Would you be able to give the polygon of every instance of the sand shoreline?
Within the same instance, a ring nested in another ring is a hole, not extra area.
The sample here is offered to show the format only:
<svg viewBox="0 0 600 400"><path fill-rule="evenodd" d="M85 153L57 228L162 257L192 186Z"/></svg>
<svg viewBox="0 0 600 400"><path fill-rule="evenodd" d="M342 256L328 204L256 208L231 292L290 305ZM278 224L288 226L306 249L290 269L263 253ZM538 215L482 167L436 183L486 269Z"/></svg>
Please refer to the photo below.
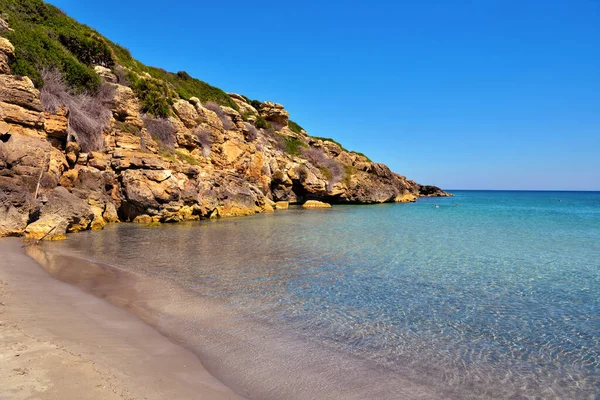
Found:
<svg viewBox="0 0 600 400"><path fill-rule="evenodd" d="M24 253L20 239L9 238L0 240L0 366L0 399L163 399L167 398L188 399L238 399L242 398L208 373L196 355L173 342L129 313L63 282L54 279Z"/></svg>
<svg viewBox="0 0 600 400"><path fill-rule="evenodd" d="M246 397L265 400L360 399L368 398L428 400L453 397L392 372L381 370L369 362L297 338L297 333L286 331L283 327L264 324L253 315L212 298L202 296L169 280L90 260L84 255L52 250L51 244L22 248L19 239L0 240L0 254L8 254L0 262L0 280L8 283L7 320L25 333L17 339L7 337L3 342L17 344L27 335L52 347L57 343L71 353L85 356L75 361L63 361L58 353L58 376L41 376L51 387L46 389L36 377L16 376L24 366L9 364L0 375L11 376L11 380L0 377L0 400L8 388L19 396L6 398L157 399L229 399ZM42 394L31 397L19 394L28 385ZM85 381L88 397L79 396L80 387L70 387ZM0 352L0 356L9 359L14 352L8 346ZM36 361L33 365L45 375L50 368ZM81 378L80 364L94 371Z"/></svg>

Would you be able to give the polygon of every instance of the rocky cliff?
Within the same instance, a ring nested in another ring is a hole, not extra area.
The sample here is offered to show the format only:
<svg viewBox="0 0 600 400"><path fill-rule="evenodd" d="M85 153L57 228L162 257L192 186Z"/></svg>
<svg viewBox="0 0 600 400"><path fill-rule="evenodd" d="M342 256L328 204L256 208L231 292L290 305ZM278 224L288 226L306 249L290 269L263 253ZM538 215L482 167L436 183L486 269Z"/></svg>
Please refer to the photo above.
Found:
<svg viewBox="0 0 600 400"><path fill-rule="evenodd" d="M423 186L390 171L387 166L372 162L364 155L346 150L333 140L313 137L292 121L284 107L276 103L253 101L239 94L226 94L183 73L174 74L144 66L130 58L129 54L94 32L86 39L104 44L103 57L90 57L86 48L85 57L58 34L60 50L93 73L84 84L96 86L85 91L79 90L62 67L46 63L29 76L17 75L29 59L8 38L28 44L16 30L39 21L25 21L31 10L5 5L0 11L0 158L0 236L25 235L32 238L61 239L68 232L102 228L108 223L119 221L149 222L173 222L271 212L288 204L317 200L329 203L373 203L414 201L420 196L447 196L439 188ZM45 13L43 18L68 18L51 6L32 0Z"/></svg>

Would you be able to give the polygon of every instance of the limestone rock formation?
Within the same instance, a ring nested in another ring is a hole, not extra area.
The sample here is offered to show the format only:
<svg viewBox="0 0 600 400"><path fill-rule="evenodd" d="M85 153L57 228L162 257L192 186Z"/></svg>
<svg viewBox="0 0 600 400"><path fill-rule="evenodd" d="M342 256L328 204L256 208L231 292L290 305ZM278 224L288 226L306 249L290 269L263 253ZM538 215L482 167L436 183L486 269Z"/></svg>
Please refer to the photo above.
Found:
<svg viewBox="0 0 600 400"><path fill-rule="evenodd" d="M10 75L9 64L15 48L5 39L0 39L0 236L23 235L34 239L59 240L70 232L103 228L106 224L119 221L145 223L191 221L199 219L249 215L285 209L291 204L302 204L306 208L331 207L330 203L374 203L415 201L419 196L446 195L438 187L422 186L390 171L387 166L371 162L365 156L348 151L332 141L310 137L305 131L292 131L289 126L289 114L282 105L264 101L257 110L243 95L231 94L229 103L217 107L197 98L176 98L168 104L168 118L142 117L143 99L130 87L123 85L113 70L102 66L93 67L99 77L115 89L112 98L97 106L109 108L112 118L100 133L105 147L85 153L73 132L74 110L59 105L54 112L44 112L39 92L29 78ZM258 115L271 123L272 127L257 126ZM161 83L146 72L142 77Z"/></svg>
<svg viewBox="0 0 600 400"><path fill-rule="evenodd" d="M289 114L284 108L281 104L277 104L272 102L263 102L260 107L260 115L268 121L274 122L282 125L283 126L287 126L289 119Z"/></svg>
<svg viewBox="0 0 600 400"><path fill-rule="evenodd" d="M331 208L331 205L327 203L314 200L310 200L306 202L301 206L304 208L314 209L315 208Z"/></svg>

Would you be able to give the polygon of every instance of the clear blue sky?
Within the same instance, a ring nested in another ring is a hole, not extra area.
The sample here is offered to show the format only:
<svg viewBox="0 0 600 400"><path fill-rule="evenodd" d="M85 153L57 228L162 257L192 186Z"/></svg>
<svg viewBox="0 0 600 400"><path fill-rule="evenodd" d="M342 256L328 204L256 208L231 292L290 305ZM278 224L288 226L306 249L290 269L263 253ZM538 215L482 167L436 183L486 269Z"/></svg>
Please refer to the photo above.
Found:
<svg viewBox="0 0 600 400"><path fill-rule="evenodd" d="M331 137L414 180L451 189L551 189L600 190L600 0L527 1L523 0L325 1L264 2L231 0L202 2L198 1L106 0L99 2L75 0L50 0L52 4L131 50L132 54L144 63L174 71L185 70L194 76L230 92L284 104L293 118L313 135Z"/></svg>

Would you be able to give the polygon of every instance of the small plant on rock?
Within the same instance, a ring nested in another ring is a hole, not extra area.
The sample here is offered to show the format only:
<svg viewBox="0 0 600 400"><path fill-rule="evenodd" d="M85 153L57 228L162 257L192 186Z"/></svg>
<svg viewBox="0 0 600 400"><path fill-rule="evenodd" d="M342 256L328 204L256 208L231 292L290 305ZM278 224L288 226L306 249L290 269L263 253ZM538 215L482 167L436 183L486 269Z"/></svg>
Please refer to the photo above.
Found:
<svg viewBox="0 0 600 400"><path fill-rule="evenodd" d="M61 73L54 69L46 69L41 71L41 75L44 85L40 93L41 100L45 110L51 113L56 113L61 106L68 109L69 137L75 139L84 152L99 150L104 146L104 132L110 121L111 113L106 105L114 95L114 88L109 85L103 84L94 94L84 93L73 93L67 86Z"/></svg>
<svg viewBox="0 0 600 400"><path fill-rule="evenodd" d="M145 126L151 136L163 146L169 148L173 148L175 143L176 137L176 130L172 123L168 119L158 118L153 117L146 114L141 117Z"/></svg>
<svg viewBox="0 0 600 400"><path fill-rule="evenodd" d="M191 133L196 137L202 148L202 153L205 158L210 154L212 142L212 136L211 132L207 128L200 127Z"/></svg>
<svg viewBox="0 0 600 400"><path fill-rule="evenodd" d="M225 130L231 130L235 128L235 125L228 114L217 104L211 101L203 104L204 107L216 113L219 118L222 122Z"/></svg>

